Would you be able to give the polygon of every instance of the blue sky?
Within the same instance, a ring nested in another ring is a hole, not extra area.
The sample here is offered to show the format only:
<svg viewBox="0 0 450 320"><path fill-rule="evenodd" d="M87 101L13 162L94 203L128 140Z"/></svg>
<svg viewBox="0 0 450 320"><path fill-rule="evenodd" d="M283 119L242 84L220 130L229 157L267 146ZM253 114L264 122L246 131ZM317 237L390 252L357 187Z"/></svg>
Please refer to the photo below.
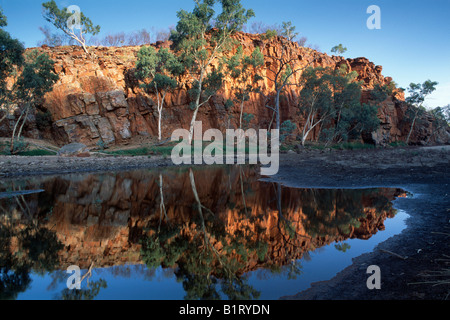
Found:
<svg viewBox="0 0 450 320"><path fill-rule="evenodd" d="M262 21L268 24L279 24L283 21L292 21L301 35L308 37L310 43L318 45L321 51L329 53L333 46L341 43L349 49L344 55L349 58L366 57L376 64L383 66L383 75L390 76L402 87L406 87L412 82L423 82L428 79L439 82L438 90L426 101L429 108L450 103L450 0L323 0L319 1L287 0L242 0L243 6L255 10L256 16L252 21ZM85 14L102 27L102 35L122 31L133 31L145 28L166 28L177 23L176 12L181 9L191 10L194 2L190 0L126 0L55 0L61 6L78 5ZM42 18L41 0L0 0L0 5L8 19L8 31L15 37L24 42L27 47L32 47L43 38L38 28L49 24ZM378 5L381 10L381 30L369 30L365 24L370 15L365 12L370 5Z"/></svg>

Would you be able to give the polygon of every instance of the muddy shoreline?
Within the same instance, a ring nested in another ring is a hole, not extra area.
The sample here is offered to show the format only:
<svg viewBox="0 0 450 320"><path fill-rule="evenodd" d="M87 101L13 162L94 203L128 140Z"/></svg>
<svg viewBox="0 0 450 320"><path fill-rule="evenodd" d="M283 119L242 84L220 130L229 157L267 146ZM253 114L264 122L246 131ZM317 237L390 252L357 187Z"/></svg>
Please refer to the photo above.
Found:
<svg viewBox="0 0 450 320"><path fill-rule="evenodd" d="M292 296L282 297L282 299L325 300L441 300L447 297L450 290L449 284L434 286L430 284L412 284L418 282L433 281L437 278L423 276L449 267L450 245L450 147L446 147L385 149L352 151L334 151L302 150L297 154L283 154L280 158L280 169L278 175L261 179L279 182L289 187L306 188L361 188L386 187L401 188L413 194L411 198L395 200L395 208L405 211L410 217L406 222L407 227L402 233L383 242L372 252L355 258L352 265L340 272L331 280L313 284L311 288ZM163 157L107 157L103 158L11 157L0 156L0 179L5 180L34 176L95 172L107 172L172 166L171 160ZM369 265L378 265L381 270L381 290L368 290L366 284L368 276L366 270ZM399 256L408 258L402 260Z"/></svg>
<svg viewBox="0 0 450 320"><path fill-rule="evenodd" d="M414 148L401 151L400 150L377 153L373 152L355 152L301 161L294 159L284 161L276 180L290 187L317 187L334 188L399 187L411 193L413 197L397 199L394 205L396 209L403 210L410 216L406 222L407 228L400 234L378 245L374 251L355 258L352 265L337 274L333 279L313 284L309 289L292 296L281 297L286 300L436 300L449 299L450 284L437 285L421 283L439 280L444 278L427 276L449 267L449 261L446 257L450 256L450 153L447 148L441 149L429 149ZM381 270L381 290L369 290L365 284L369 276L366 272L369 265L378 265ZM444 279L449 280L448 274Z"/></svg>

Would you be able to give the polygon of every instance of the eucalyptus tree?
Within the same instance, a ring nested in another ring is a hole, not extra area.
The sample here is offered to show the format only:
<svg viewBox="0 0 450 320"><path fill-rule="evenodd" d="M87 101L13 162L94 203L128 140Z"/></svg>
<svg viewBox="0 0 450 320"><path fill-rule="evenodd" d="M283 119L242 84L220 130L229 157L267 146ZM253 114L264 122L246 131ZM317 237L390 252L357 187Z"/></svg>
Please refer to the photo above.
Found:
<svg viewBox="0 0 450 320"><path fill-rule="evenodd" d="M266 107L273 111L273 115L272 120L269 126L269 131L273 124L274 117L275 119L275 129L281 130L281 120L280 107L282 94L286 92L287 89L293 86L299 86L299 84L292 80L295 75L304 71L314 62L316 58L314 58L306 63L299 66L298 64L299 58L298 54L289 50L289 46L288 39L282 37L278 38L281 43L281 50L279 54L275 55L265 55L265 60L272 60L272 61L267 69L267 74L266 78L273 84L273 89L270 95L274 96L274 101L273 105L266 104ZM268 37L266 40L270 40Z"/></svg>
<svg viewBox="0 0 450 320"><path fill-rule="evenodd" d="M264 57L259 48L256 48L251 55L244 55L243 47L239 46L235 55L225 61L227 69L233 81L232 89L234 93L235 101L239 104L240 108L239 128L243 129L244 103L250 100L250 93L259 93L261 88L259 87L258 82L263 79L259 74L264 64Z"/></svg>
<svg viewBox="0 0 450 320"><path fill-rule="evenodd" d="M338 45L333 47L331 50L332 53L343 54L346 52L347 52L348 49L341 44Z"/></svg>
<svg viewBox="0 0 450 320"><path fill-rule="evenodd" d="M297 27L293 26L291 21L287 21L289 22L282 22L282 31L281 35L285 37L290 41L294 41L296 37L297 37L299 33L294 31L297 29L295 28Z"/></svg>
<svg viewBox="0 0 450 320"><path fill-rule="evenodd" d="M173 42L176 51L180 57L189 75L191 83L190 95L192 99L191 108L194 112L191 120L190 129L189 142L192 142L195 122L200 108L210 100L222 86L223 79L223 75L220 68L212 68L220 54L229 49L232 42L232 36L235 32L240 31L250 18L254 16L253 10L246 10L242 5L240 0L194 0L195 4L194 8L192 12L188 12L184 10L180 10L177 14L179 20L170 38ZM221 9L221 13L216 13L216 4L220 4Z"/></svg>
<svg viewBox="0 0 450 320"><path fill-rule="evenodd" d="M357 72L347 72L347 69L342 67L335 70L328 68L319 67L306 70L302 76L303 89L301 90L299 104L300 114L306 119L302 134L302 145L305 145L306 140L313 130L318 128L319 132L318 136L323 138L327 143L336 142L345 142L352 139L361 139L363 134L368 134L378 129L380 122L377 116L379 107L379 100L375 99L375 104L361 104L362 83L357 81ZM385 100L388 93L375 91L376 95L378 99Z"/></svg>
<svg viewBox="0 0 450 320"><path fill-rule="evenodd" d="M14 77L22 66L24 62L23 55L25 51L23 44L19 40L12 38L10 34L2 28L7 26L7 20L0 7L0 112L1 110L0 119L0 123L7 118L14 104L13 97L12 96L13 90L7 86L7 82L8 78Z"/></svg>
<svg viewBox="0 0 450 320"><path fill-rule="evenodd" d="M163 48L158 51L154 48L150 46L143 46L137 54L136 73L137 78L142 81L141 87L150 93L154 93L157 98L158 122L158 138L161 142L162 136L162 113L167 93L177 88L178 84L176 77L180 75L183 71L182 66L174 54L167 49Z"/></svg>
<svg viewBox="0 0 450 320"><path fill-rule="evenodd" d="M7 24L7 19L5 15L4 16L3 11L0 6L0 27L5 27Z"/></svg>
<svg viewBox="0 0 450 320"><path fill-rule="evenodd" d="M9 33L0 28L0 108L4 113L0 119L1 123L16 107L20 112L20 116L14 123L10 146L10 152L14 153L17 151L15 147L15 141L20 138L23 129L31 109L40 103L45 94L52 90L53 84L58 80L58 76L54 72L54 63L47 54L41 53L36 50L31 51L26 54L22 43L18 40L11 37ZM0 26L4 27L8 24L6 18L0 10Z"/></svg>
<svg viewBox="0 0 450 320"><path fill-rule="evenodd" d="M72 9L80 9L77 7L59 8L54 0L52 0L42 4L43 12L43 16L46 21L54 25L58 29L65 33L69 37L81 45L86 53L89 54L87 47L85 35L90 34L93 36L97 35L100 31L101 27L98 25L94 25L90 18L86 17L83 12L78 12ZM78 28L79 32L74 31Z"/></svg>
<svg viewBox="0 0 450 320"><path fill-rule="evenodd" d="M332 104L332 100L333 92L325 75L327 71L326 68L319 67L317 68L308 68L302 75L302 81L304 81L303 88L300 93L300 99L299 104L300 114L304 117L306 121L302 131L302 145L304 146L308 136L316 127L333 116L334 110Z"/></svg>
<svg viewBox="0 0 450 320"><path fill-rule="evenodd" d="M17 151L15 148L15 141L19 140L30 111L39 104L41 103L46 93L50 92L53 88L53 85L58 81L59 77L54 71L54 61L45 53L41 53L37 50L33 50L25 55L25 61L22 69L14 84L14 91L12 95L17 103L21 106L21 112L19 117L15 123L12 134L10 148L11 153L15 153Z"/></svg>
<svg viewBox="0 0 450 320"><path fill-rule="evenodd" d="M418 118L425 113L425 109L423 105L425 101L426 97L433 93L436 89L438 82L428 80L421 84L411 83L408 89L409 96L405 101L413 107L408 110L407 116L411 122L411 126L407 137L406 144L409 144L411 136Z"/></svg>
<svg viewBox="0 0 450 320"><path fill-rule="evenodd" d="M430 142L433 137L440 133L444 130L448 130L450 123L450 104L445 105L447 106L441 107L437 107L433 109L429 112L433 115L434 119L431 136L429 136L427 140L427 144Z"/></svg>

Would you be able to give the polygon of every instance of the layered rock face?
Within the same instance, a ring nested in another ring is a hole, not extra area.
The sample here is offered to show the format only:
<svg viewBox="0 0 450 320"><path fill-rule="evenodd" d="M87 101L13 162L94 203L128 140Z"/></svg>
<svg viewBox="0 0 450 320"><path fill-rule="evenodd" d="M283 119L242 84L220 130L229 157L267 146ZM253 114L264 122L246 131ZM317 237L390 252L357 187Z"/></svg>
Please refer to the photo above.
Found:
<svg viewBox="0 0 450 320"><path fill-rule="evenodd" d="M79 141L89 146L94 146L101 141L106 145L121 144L136 136L157 136L158 126L158 117L155 96L148 95L140 89L134 75L134 68L139 47L92 47L93 58L87 57L81 47L70 47L42 48L55 62L55 71L61 77L52 92L47 95L43 107L51 112L54 123L51 137L60 145ZM349 71L358 71L359 80L363 81L363 102L368 102L371 90L375 84L389 84L393 79L382 76L382 66L377 66L365 58L348 59L328 55L303 47L299 47L297 43L287 43L276 37L269 41L262 41L258 35L239 33L233 36L244 49L244 54L250 55L258 46L264 55L266 64L261 73L264 79L260 83L263 94L253 94L244 111L255 116L251 124L256 128L268 128L274 113L264 106L271 102L274 85L269 79L273 79L273 72L277 67L277 59L284 53L295 59L296 67L317 66L336 68L344 64ZM410 127L404 120L407 106L403 103L404 97L401 92L396 92L381 105L379 116L382 126L373 136L374 141L381 144L406 139ZM163 137L170 137L173 130L183 128L188 129L193 113L189 106L190 100L187 91L191 87L187 77L179 77L180 88L167 95L163 112L162 129ZM239 105L227 110L224 102L232 96L232 79L228 78L225 82L223 89L206 105L201 108L197 119L203 122L203 130L214 128L221 130L238 127L239 115ZM299 88L291 87L283 96L281 104L281 121L293 120L299 129L303 127L305 120L298 117L298 102ZM414 143L426 139L431 133L431 122L416 129L410 140ZM297 72L291 81L298 83L301 77L301 72ZM170 42L155 44L157 48L170 47ZM27 132L33 136L39 135L30 125ZM309 137L315 140L317 132Z"/></svg>

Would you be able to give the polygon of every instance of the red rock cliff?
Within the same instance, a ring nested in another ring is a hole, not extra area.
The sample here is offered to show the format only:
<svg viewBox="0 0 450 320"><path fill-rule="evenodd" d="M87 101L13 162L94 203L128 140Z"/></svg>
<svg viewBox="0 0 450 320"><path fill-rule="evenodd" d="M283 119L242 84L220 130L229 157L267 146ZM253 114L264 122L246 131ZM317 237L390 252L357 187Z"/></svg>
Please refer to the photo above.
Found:
<svg viewBox="0 0 450 320"><path fill-rule="evenodd" d="M53 117L54 123L51 137L59 144L74 142L82 142L91 146L95 145L101 140L108 144L119 144L137 136L157 136L157 112L154 97L146 95L137 87L133 72L139 47L95 47L89 48L96 58L88 58L80 47L70 47L42 48L55 62L55 70L61 78L48 95L43 107L50 111ZM284 48L291 57L296 57L297 67L308 65L336 68L343 64L347 66L349 71L357 71L363 83L363 101L367 102L370 91L377 82L382 85L391 83L392 78L382 76L382 67L376 65L365 58L348 59L324 54L308 48L299 47L297 43L288 43ZM382 126L372 137L377 143L386 143L405 139L410 127L402 123L407 107L402 93L398 91L383 103L379 116ZM203 131L212 128L223 129L237 127L239 116L239 107L227 111L224 106L226 99L230 98L231 81L227 79L223 89L206 105L201 108L198 119L203 122ZM163 112L163 136L169 138L174 129L188 128L192 116L187 93L189 85L184 79L180 79L180 88L166 98L166 107ZM266 66L262 72L262 76L270 76L271 70L278 61L272 57L279 57L282 53L282 43L279 38L263 42L258 35L239 33L234 36L243 47L245 54L249 54L259 46L266 57ZM252 123L256 127L267 128L272 117L272 112L263 106L268 102L263 96L255 93L245 107L245 112L256 115ZM290 119L295 121L300 129L305 121L298 116L297 101L299 89L292 89L282 98L281 113L282 121ZM411 142L425 141L430 132L430 125L416 129ZM272 91L274 84L265 77L261 87L265 96ZM38 132L29 126L28 135L39 136ZM171 43L156 43L155 47L169 47ZM301 76L300 72L295 75L293 81L298 81Z"/></svg>

